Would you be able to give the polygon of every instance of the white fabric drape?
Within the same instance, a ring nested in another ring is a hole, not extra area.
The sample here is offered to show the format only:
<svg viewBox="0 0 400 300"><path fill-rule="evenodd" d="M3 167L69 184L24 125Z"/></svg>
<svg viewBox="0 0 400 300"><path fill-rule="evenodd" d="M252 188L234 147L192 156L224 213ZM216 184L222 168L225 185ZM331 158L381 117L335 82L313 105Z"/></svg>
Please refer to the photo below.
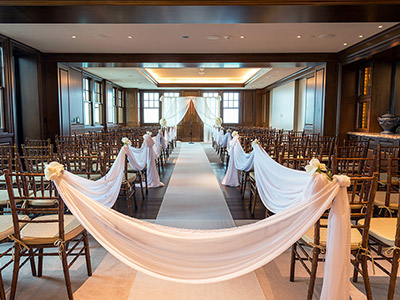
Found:
<svg viewBox="0 0 400 300"><path fill-rule="evenodd" d="M298 195L304 193L304 187L312 184L313 178L319 175L310 176L302 171L289 169L276 162L257 144L253 146L254 150L250 153L245 153L240 144L239 136L235 136L230 143L231 147L229 151L230 159L227 172L222 182L223 185L234 186L239 186L238 170L249 171L254 168L256 184L259 196L264 205L271 211L277 213L284 213L293 210L293 206L301 205L305 202ZM321 299L348 299L350 287L349 277L350 245L350 210L346 190L344 188L337 191L337 199L333 203L329 216L328 223L328 230L323 287ZM349 178L345 176L335 176L335 179L344 186L350 186ZM313 222L308 226L310 227L316 222Z"/></svg>
<svg viewBox="0 0 400 300"><path fill-rule="evenodd" d="M146 166L147 182L149 188L154 188L164 186L164 185L160 180L155 161L156 161L157 156L154 150L155 143L152 138L148 135L143 135L144 141L141 148L137 149L130 146L124 147L120 151L124 150L128 158L128 161L132 168L137 171L143 170Z"/></svg>
<svg viewBox="0 0 400 300"><path fill-rule="evenodd" d="M333 200L341 204L342 209L348 204L345 189L346 182L342 182L336 177L332 183L323 175L317 174L309 178L309 183L295 198L296 205L287 210L256 223L236 228L217 230L190 230L173 228L149 223L128 217L110 209L83 193L71 183L71 174L65 171L54 180L58 190L70 210L87 230L97 239L102 246L119 259L128 265L140 271L156 277L179 282L192 283L207 283L225 280L240 276L259 268L275 258L283 252L305 233L316 221L325 210L331 206ZM324 281L323 293L330 292L320 299L349 299L343 297L334 297L339 292L343 296L343 286L330 288L331 282L342 281L336 278L337 274L333 272L331 277ZM342 262L340 256L334 250L335 245L328 244L328 248L336 256L334 267L340 267ZM334 236L338 236L344 232L337 232L338 228L344 230L345 228L331 226L328 230L335 230ZM330 213L335 212L334 225L342 220L336 214L333 207Z"/></svg>
<svg viewBox="0 0 400 300"><path fill-rule="evenodd" d="M220 116L220 97L166 97L162 99L162 117L166 119L167 123L167 126L177 126L184 117L188 109L191 102L193 102L195 108L199 116L204 124L204 141L211 141L212 133L212 128L215 123L216 118Z"/></svg>
<svg viewBox="0 0 400 300"><path fill-rule="evenodd" d="M167 98L162 98L162 117L166 119L167 123L167 126L171 126L173 127L178 125L179 123L184 117L189 107L191 100L191 98L185 97L165 97Z"/></svg>
<svg viewBox="0 0 400 300"><path fill-rule="evenodd" d="M116 257L133 268L156 277L179 282L194 283L207 283L225 280L240 276L259 268L274 259L288 248L296 241L318 220L325 210L332 206L329 217L327 247L324 280L321 299L349 299L350 220L346 188L349 184L349 178L345 176L337 176L330 182L325 175L316 173L312 176L277 165L275 161L268 159L268 154L256 144L254 154L247 160L254 160L255 173L257 186L269 185L273 192L259 193L263 203L275 208L277 214L256 223L236 228L217 230L190 230L173 228L149 223L128 217L108 208L114 203L117 195L114 190L104 188L101 196L96 185L86 185L87 181L66 171L54 177L56 186L62 198L72 213L103 247ZM112 174L107 174L109 186L113 186L111 182L114 178L114 185L120 187L120 177L114 174L124 158L123 152L130 155L130 161L135 159L135 151L131 151L131 147L124 146L119 155ZM145 142L149 151L154 154L152 138L146 136ZM287 185L280 183L278 173L284 173L289 177L283 179ZM250 164L243 159L238 165L248 168ZM142 162L136 162L139 167Z"/></svg>
<svg viewBox="0 0 400 300"><path fill-rule="evenodd" d="M239 186L239 170L246 171L246 172L250 171L253 167L254 159L254 151L248 154L242 149L239 139L239 134L233 137L229 143L229 147L227 147L228 154L231 158L228 164L228 168L224 177L221 183L226 186L235 187Z"/></svg>

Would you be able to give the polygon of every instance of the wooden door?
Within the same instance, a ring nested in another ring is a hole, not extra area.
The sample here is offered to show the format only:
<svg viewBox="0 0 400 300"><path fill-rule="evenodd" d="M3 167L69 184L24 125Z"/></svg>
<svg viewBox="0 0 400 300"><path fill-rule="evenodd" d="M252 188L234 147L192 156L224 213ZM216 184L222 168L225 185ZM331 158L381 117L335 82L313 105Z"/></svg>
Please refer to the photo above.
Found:
<svg viewBox="0 0 400 300"><path fill-rule="evenodd" d="M182 120L177 127L177 139L184 142L190 142L191 138L190 133L193 132L193 142L203 142L204 125L202 121L196 111L193 102L191 102L188 110L185 116Z"/></svg>

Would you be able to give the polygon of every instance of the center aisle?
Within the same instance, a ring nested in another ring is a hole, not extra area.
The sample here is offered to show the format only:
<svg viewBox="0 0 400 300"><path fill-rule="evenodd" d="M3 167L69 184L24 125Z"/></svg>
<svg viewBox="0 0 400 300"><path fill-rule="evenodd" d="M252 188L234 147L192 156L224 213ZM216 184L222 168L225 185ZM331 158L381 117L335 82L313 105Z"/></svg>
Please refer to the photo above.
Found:
<svg viewBox="0 0 400 300"><path fill-rule="evenodd" d="M198 144L182 143L179 155L170 181L155 223L174 227L196 229L218 229L231 227L235 225L214 173L202 146ZM209 299L230 300L249 299L256 300L265 298L254 271L247 275L232 280L211 284L194 285L169 282L151 277L138 272L132 287L129 299L134 300L165 300L169 299L177 300L181 299L200 300Z"/></svg>

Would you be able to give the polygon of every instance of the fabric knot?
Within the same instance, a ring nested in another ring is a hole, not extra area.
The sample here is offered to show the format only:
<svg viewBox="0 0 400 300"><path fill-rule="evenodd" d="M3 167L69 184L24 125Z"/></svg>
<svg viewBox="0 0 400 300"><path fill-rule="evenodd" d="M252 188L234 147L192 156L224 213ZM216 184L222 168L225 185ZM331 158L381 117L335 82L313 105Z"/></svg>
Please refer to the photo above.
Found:
<svg viewBox="0 0 400 300"><path fill-rule="evenodd" d="M18 239L13 235L12 234L8 236L9 239L13 241L14 246L16 245L14 244L19 244L22 248L28 250L26 251L30 251L30 249L25 243ZM12 250L12 259L15 260L15 247L13 247Z"/></svg>
<svg viewBox="0 0 400 300"><path fill-rule="evenodd" d="M61 164L57 162L52 162L46 166L44 171L45 177L48 180L54 180L60 176L64 171L64 166Z"/></svg>
<svg viewBox="0 0 400 300"><path fill-rule="evenodd" d="M339 183L341 188L342 187L349 187L351 182L349 177L345 175L335 175L333 176Z"/></svg>
<svg viewBox="0 0 400 300"><path fill-rule="evenodd" d="M62 256L64 248L64 241L60 239L59 239L54 242L54 246L58 247L58 252L60 260L64 259L62 257Z"/></svg>

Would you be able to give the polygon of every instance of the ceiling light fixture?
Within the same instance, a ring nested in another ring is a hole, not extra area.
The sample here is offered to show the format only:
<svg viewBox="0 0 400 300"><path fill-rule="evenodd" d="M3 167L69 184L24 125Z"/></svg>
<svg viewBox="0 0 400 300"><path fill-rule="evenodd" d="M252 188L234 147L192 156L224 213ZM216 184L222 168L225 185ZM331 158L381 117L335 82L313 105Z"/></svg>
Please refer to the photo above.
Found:
<svg viewBox="0 0 400 300"><path fill-rule="evenodd" d="M302 36L298 35L297 38L300 39L301 37Z"/></svg>
<svg viewBox="0 0 400 300"><path fill-rule="evenodd" d="M243 35L241 35L240 38L243 39L246 37Z"/></svg>
<svg viewBox="0 0 400 300"><path fill-rule="evenodd" d="M363 35L359 35L359 38L363 38Z"/></svg>
<svg viewBox="0 0 400 300"><path fill-rule="evenodd" d="M380 29L384 27L383 25L379 25L378 28Z"/></svg>
<svg viewBox="0 0 400 300"><path fill-rule="evenodd" d="M343 43L344 46L348 46L347 45L346 41L345 43Z"/></svg>
<svg viewBox="0 0 400 300"><path fill-rule="evenodd" d="M129 34L128 39L132 39L132 36L130 35Z"/></svg>
<svg viewBox="0 0 400 300"><path fill-rule="evenodd" d="M74 35L70 36L73 38L71 39L76 39L76 36Z"/></svg>
<svg viewBox="0 0 400 300"><path fill-rule="evenodd" d="M208 35L206 38L209 40L217 40L221 39L221 36L217 35Z"/></svg>

